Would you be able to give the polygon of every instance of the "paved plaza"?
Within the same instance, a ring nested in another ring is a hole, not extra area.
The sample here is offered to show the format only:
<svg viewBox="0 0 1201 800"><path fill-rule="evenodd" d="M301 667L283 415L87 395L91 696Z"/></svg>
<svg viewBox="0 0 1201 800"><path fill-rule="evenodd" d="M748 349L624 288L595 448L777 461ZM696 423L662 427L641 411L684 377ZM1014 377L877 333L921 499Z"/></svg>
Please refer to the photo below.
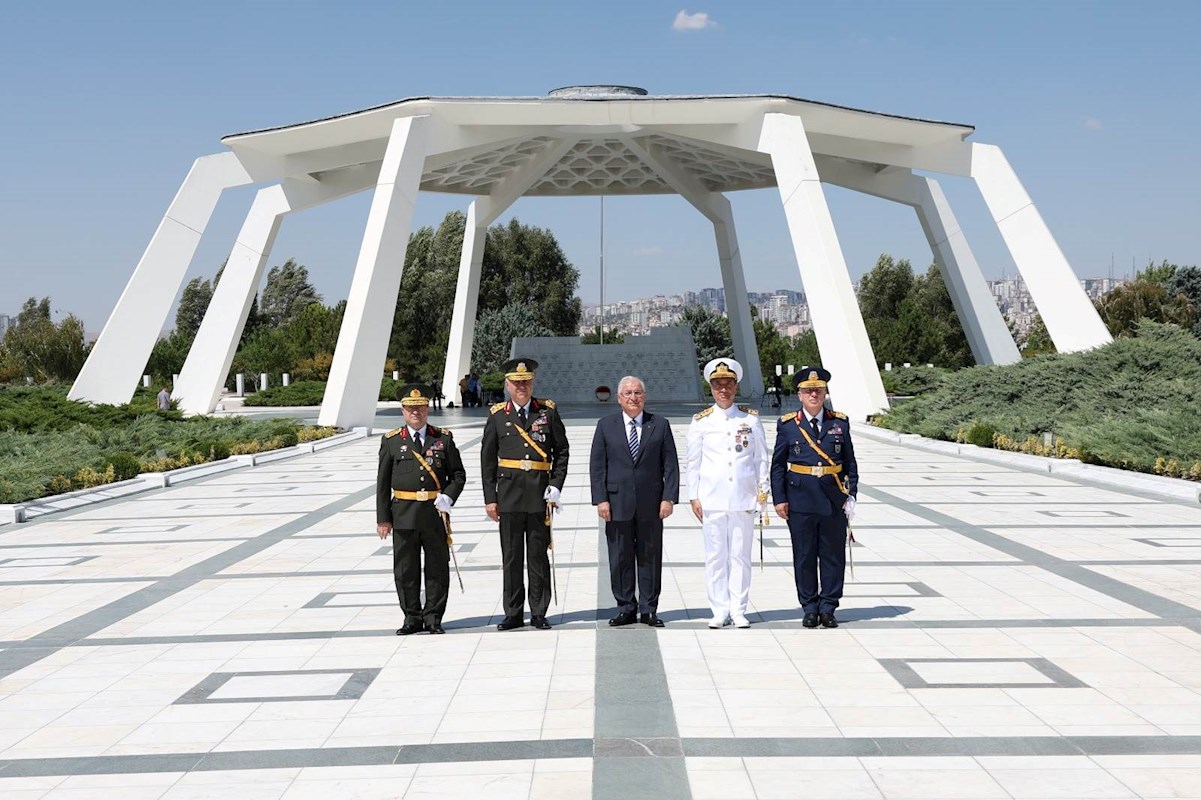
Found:
<svg viewBox="0 0 1201 800"><path fill-rule="evenodd" d="M1023 798L1201 798L1201 507L874 439L855 428L861 476L854 568L836 630L801 628L786 526L774 518L765 533L764 563L752 576L750 630L708 630L701 529L683 504L666 523L662 629L607 627L612 607L603 534L589 500L587 462L596 408L566 407L572 464L555 530L558 603L550 608L554 630L502 632L500 549L496 526L485 518L478 469L483 410L435 412L430 421L452 427L468 468L468 484L452 518L465 593L453 582L444 636L394 636L402 621L392 583L390 545L373 534L377 437L0 528L0 798L523 798ZM681 455L691 407L652 405L671 418Z"/></svg>

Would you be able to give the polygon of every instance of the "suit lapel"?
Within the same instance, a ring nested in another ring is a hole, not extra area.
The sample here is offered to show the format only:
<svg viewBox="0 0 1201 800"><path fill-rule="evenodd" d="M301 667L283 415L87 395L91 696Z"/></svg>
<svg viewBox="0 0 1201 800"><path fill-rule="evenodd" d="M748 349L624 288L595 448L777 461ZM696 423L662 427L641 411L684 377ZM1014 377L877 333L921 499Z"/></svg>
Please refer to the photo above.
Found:
<svg viewBox="0 0 1201 800"><path fill-rule="evenodd" d="M639 458L634 462L636 465L641 458L646 449L646 444L654 425L654 417L650 413L643 411L643 423L639 435Z"/></svg>

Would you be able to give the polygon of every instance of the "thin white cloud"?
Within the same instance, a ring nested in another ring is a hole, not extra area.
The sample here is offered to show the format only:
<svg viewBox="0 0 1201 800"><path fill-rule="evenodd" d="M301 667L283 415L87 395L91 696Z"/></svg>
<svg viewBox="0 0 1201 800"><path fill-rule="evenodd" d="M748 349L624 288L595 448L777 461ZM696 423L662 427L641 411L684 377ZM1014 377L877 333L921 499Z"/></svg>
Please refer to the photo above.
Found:
<svg viewBox="0 0 1201 800"><path fill-rule="evenodd" d="M633 251L633 255L639 257L644 257L661 255L664 252L662 247L658 246L647 246L638 248Z"/></svg>
<svg viewBox="0 0 1201 800"><path fill-rule="evenodd" d="M1101 121L1094 117L1086 117L1083 123L1083 125L1087 130L1098 131L1102 129L1103 125Z"/></svg>
<svg viewBox="0 0 1201 800"><path fill-rule="evenodd" d="M673 30L679 31L698 30L717 26L716 22L710 18L708 13L704 12L697 12L693 14L689 14L686 10L680 10L677 14L672 25Z"/></svg>

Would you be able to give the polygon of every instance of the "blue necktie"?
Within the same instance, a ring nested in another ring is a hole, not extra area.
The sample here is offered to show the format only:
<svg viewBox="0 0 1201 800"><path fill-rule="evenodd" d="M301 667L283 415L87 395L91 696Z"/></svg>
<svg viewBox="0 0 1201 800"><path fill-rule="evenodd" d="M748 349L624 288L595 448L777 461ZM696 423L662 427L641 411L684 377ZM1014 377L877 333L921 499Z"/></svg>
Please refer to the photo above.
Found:
<svg viewBox="0 0 1201 800"><path fill-rule="evenodd" d="M636 462L639 454L639 442L637 426L635 419L630 421L629 446L632 460Z"/></svg>

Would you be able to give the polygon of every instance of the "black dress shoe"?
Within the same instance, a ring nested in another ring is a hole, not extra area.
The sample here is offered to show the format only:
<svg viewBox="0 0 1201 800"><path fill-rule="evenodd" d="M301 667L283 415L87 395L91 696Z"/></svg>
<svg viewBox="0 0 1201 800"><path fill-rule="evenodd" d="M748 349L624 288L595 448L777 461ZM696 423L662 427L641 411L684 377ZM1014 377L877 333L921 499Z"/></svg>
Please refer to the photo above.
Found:
<svg viewBox="0 0 1201 800"><path fill-rule="evenodd" d="M609 626L616 627L630 625L637 621L637 615L633 612L623 612L614 617L609 620Z"/></svg>
<svg viewBox="0 0 1201 800"><path fill-rule="evenodd" d="M802 623L805 628L816 628L819 623L819 614L812 612L804 614Z"/></svg>
<svg viewBox="0 0 1201 800"><path fill-rule="evenodd" d="M396 635L401 636L409 635L420 632L425 629L424 628L423 624L415 623L407 623L396 631Z"/></svg>
<svg viewBox="0 0 1201 800"><path fill-rule="evenodd" d="M659 618L656 613L652 612L650 613L645 613L640 615L640 622L651 627L665 627L665 623Z"/></svg>
<svg viewBox="0 0 1201 800"><path fill-rule="evenodd" d="M520 617L506 617L497 626L497 630L501 631L505 631L519 628L524 626L524 620Z"/></svg>
<svg viewBox="0 0 1201 800"><path fill-rule="evenodd" d="M531 625L538 630L548 630L552 628L551 624L548 621L545 616L531 616Z"/></svg>
<svg viewBox="0 0 1201 800"><path fill-rule="evenodd" d="M437 622L427 627L430 634L445 634L445 630L441 624Z"/></svg>
<svg viewBox="0 0 1201 800"><path fill-rule="evenodd" d="M839 624L835 617L834 613L830 612L831 613L822 613L820 616L820 622L823 628L836 628Z"/></svg>

